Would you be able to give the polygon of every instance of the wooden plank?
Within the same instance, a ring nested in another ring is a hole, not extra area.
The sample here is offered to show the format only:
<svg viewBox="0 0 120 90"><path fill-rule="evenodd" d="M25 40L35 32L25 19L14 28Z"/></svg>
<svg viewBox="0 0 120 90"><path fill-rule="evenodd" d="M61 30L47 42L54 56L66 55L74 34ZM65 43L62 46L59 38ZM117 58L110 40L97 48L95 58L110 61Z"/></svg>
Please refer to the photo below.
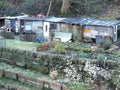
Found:
<svg viewBox="0 0 120 90"><path fill-rule="evenodd" d="M18 80L24 83L26 83L31 84L36 86L43 85L43 81L37 79L31 78L29 78L20 74L18 74Z"/></svg>
<svg viewBox="0 0 120 90"><path fill-rule="evenodd" d="M10 63L10 60L4 58L0 58L0 62Z"/></svg>
<svg viewBox="0 0 120 90"><path fill-rule="evenodd" d="M29 78L23 75L12 72L5 70L0 69L0 74L1 72L3 76L4 73L5 77L9 77L10 78L15 79L24 83L26 83L34 85L38 87L41 86L39 87L43 87L44 84L44 88L45 87L49 89L50 88L54 90L66 90L66 87L62 86L61 84L47 81L35 79L33 78Z"/></svg>
<svg viewBox="0 0 120 90"><path fill-rule="evenodd" d="M61 90L62 85L61 87L61 85L57 83L49 82L50 88L54 90Z"/></svg>
<svg viewBox="0 0 120 90"><path fill-rule="evenodd" d="M42 46L37 48L37 51L43 51L48 50L49 46L50 45L44 45Z"/></svg>
<svg viewBox="0 0 120 90"><path fill-rule="evenodd" d="M16 75L17 74L6 70L4 70L4 74L6 78L7 77L14 79L17 79Z"/></svg>
<svg viewBox="0 0 120 90"><path fill-rule="evenodd" d="M26 79L23 75L19 74L18 75L18 81L20 81L24 83L25 83Z"/></svg>
<svg viewBox="0 0 120 90"><path fill-rule="evenodd" d="M0 69L0 77L3 76L4 72L3 74L3 69Z"/></svg>

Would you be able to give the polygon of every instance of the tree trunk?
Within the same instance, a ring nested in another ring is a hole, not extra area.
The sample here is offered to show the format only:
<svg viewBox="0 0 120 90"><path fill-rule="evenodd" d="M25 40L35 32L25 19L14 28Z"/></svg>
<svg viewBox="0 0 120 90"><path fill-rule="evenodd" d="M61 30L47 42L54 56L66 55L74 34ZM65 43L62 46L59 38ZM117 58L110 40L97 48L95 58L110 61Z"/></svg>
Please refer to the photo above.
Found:
<svg viewBox="0 0 120 90"><path fill-rule="evenodd" d="M53 0L51 0L49 6L46 16L46 17L49 16L51 7L52 5Z"/></svg>
<svg viewBox="0 0 120 90"><path fill-rule="evenodd" d="M67 12L69 9L70 5L70 1L68 0L62 0L62 1L61 13L67 13Z"/></svg>

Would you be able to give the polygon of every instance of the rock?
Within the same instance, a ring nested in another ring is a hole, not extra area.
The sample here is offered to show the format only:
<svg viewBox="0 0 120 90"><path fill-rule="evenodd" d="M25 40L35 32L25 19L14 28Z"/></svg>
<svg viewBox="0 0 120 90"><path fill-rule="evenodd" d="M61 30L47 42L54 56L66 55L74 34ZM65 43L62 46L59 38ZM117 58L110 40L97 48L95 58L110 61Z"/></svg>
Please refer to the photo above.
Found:
<svg viewBox="0 0 120 90"><path fill-rule="evenodd" d="M113 44L109 50L117 50L119 47L120 46L114 45Z"/></svg>
<svg viewBox="0 0 120 90"><path fill-rule="evenodd" d="M57 78L58 74L58 73L55 69L55 71L50 72L50 77L53 81L54 80Z"/></svg>
<svg viewBox="0 0 120 90"><path fill-rule="evenodd" d="M98 48L97 46L91 46L91 52L96 52Z"/></svg>

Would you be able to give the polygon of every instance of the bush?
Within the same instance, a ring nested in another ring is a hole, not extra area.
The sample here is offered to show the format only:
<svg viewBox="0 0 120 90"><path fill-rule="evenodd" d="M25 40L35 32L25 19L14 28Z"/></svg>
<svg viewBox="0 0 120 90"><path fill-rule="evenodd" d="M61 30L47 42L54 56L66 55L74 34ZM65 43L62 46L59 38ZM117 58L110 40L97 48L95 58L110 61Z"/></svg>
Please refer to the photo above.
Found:
<svg viewBox="0 0 120 90"><path fill-rule="evenodd" d="M80 52L78 55L79 57L84 58L89 58L90 55L88 53Z"/></svg>
<svg viewBox="0 0 120 90"><path fill-rule="evenodd" d="M98 54L97 57L98 60L105 60L105 55L103 54Z"/></svg>
<svg viewBox="0 0 120 90"><path fill-rule="evenodd" d="M106 50L107 50L111 47L112 43L112 42L113 41L109 40L102 39L100 42L100 46L104 48Z"/></svg>
<svg viewBox="0 0 120 90"><path fill-rule="evenodd" d="M63 44L60 42L59 42L55 45L55 49L56 53L61 54L65 54L66 52L64 44Z"/></svg>

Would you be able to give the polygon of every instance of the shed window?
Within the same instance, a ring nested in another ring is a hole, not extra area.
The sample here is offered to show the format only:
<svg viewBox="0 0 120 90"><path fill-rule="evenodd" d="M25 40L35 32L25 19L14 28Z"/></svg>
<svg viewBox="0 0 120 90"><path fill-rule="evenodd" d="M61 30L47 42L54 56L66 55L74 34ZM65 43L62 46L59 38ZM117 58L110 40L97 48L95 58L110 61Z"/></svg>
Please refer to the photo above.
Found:
<svg viewBox="0 0 120 90"><path fill-rule="evenodd" d="M31 24L33 22L26 22L25 25L25 30L29 30L28 31L32 29Z"/></svg>
<svg viewBox="0 0 120 90"><path fill-rule="evenodd" d="M45 32L47 32L47 24L45 27Z"/></svg>
<svg viewBox="0 0 120 90"><path fill-rule="evenodd" d="M50 24L50 29L53 30L57 30L57 24Z"/></svg>

